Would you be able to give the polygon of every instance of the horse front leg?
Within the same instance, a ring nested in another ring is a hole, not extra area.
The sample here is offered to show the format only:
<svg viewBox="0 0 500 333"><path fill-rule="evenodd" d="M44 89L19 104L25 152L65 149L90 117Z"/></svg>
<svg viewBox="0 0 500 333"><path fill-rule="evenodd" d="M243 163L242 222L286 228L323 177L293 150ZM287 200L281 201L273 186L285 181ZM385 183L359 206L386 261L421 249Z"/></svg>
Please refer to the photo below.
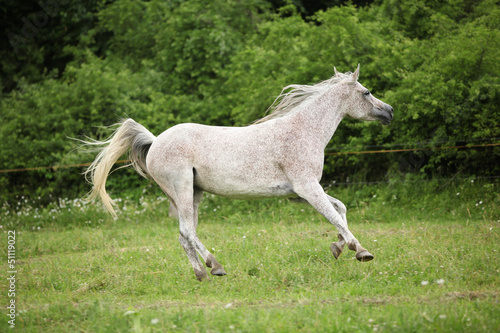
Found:
<svg viewBox="0 0 500 333"><path fill-rule="evenodd" d="M330 248L336 260L341 253L345 244L347 244L350 249L356 252L356 258L360 261L369 261L374 258L360 243L348 229L346 217L346 208L340 201L326 194L320 184L316 182L310 182L298 186L294 184L294 190L300 197L304 199L310 204L331 223L339 230L339 242L333 242Z"/></svg>
<svg viewBox="0 0 500 333"><path fill-rule="evenodd" d="M327 194L328 199L337 212L339 213L347 228L346 208L344 204L339 200L328 195ZM338 242L332 242L330 249L337 260L342 251L344 246L346 243L342 235L343 234L338 234ZM356 258L360 261L370 261L375 257L372 255L365 249L359 245L357 248L348 247L352 250L356 250Z"/></svg>
<svg viewBox="0 0 500 333"><path fill-rule="evenodd" d="M340 256L346 243L344 239L340 233L338 235L338 242L332 242L330 248L336 260ZM340 215L346 225L347 225L346 213L346 209L344 204L338 200L330 196L327 197L334 208ZM308 201L302 198L294 198L289 201L300 203L308 203Z"/></svg>
<svg viewBox="0 0 500 333"><path fill-rule="evenodd" d="M333 207L340 215L342 219L347 227L346 209L345 205L339 200L327 195L328 199ZM346 243L342 235L339 232L338 237L338 242L332 242L330 248L336 260L340 256Z"/></svg>

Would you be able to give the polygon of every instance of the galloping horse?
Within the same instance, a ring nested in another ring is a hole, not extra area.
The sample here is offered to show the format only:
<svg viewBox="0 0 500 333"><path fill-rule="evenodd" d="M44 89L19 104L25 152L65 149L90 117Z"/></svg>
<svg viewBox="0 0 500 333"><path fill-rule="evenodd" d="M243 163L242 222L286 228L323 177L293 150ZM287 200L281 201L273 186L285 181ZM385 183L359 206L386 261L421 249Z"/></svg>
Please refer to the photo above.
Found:
<svg viewBox="0 0 500 333"><path fill-rule="evenodd" d="M370 92L358 82L359 68L353 73L340 73L335 69L334 77L314 85L292 85L285 87L274 103L274 110L265 117L246 127L221 127L196 124L180 124L172 127L156 137L143 126L131 119L125 119L107 141L88 140L84 144L103 147L86 172L93 186L88 198L90 200L100 196L106 208L115 216L113 201L105 191L105 182L113 165L125 152L130 151L131 165L143 176L154 180L161 188L178 211L180 232L179 240L187 255L199 281L209 277L198 255L200 254L212 275L226 275L224 268L199 240L196 231L198 223L198 209L204 192L231 198L247 199L266 197L280 197L295 198L305 201L311 205L339 230L338 241L331 244L333 256L337 259L346 243L356 254L358 261L369 261L374 257L366 250L348 229L345 204L326 194L319 182L322 175L324 159L324 150L343 118L348 117L369 121L379 121L386 126L393 118L393 108L374 97Z"/></svg>

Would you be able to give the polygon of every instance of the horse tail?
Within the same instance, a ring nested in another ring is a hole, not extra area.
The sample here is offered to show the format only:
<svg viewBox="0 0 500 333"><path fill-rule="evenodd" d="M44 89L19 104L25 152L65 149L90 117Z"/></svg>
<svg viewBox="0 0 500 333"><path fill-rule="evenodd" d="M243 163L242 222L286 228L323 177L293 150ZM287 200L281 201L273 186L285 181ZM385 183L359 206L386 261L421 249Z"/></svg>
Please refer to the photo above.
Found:
<svg viewBox="0 0 500 333"><path fill-rule="evenodd" d="M86 198L88 202L100 197L104 205L111 214L116 218L116 214L113 208L114 202L106 192L105 185L108 176L113 165L117 162L119 158L129 150L129 157L130 163L124 166L126 167L132 165L139 174L146 178L150 178L146 163L146 157L151 146L156 137L148 130L143 126L131 119L126 119L114 125L117 128L111 136L105 141L99 141L90 139L89 141L81 141L87 146L97 146L99 151L95 159L84 173L85 177L93 186Z"/></svg>

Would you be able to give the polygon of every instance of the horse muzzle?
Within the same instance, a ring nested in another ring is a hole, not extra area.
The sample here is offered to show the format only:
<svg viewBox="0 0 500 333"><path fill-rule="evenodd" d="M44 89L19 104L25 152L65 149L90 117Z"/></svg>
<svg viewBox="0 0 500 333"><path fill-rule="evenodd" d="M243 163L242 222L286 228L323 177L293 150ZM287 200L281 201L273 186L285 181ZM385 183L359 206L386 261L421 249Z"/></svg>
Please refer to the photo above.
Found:
<svg viewBox="0 0 500 333"><path fill-rule="evenodd" d="M382 109L378 109L377 116L378 120L384 125L388 125L392 122L393 118L393 109L391 106L387 105Z"/></svg>

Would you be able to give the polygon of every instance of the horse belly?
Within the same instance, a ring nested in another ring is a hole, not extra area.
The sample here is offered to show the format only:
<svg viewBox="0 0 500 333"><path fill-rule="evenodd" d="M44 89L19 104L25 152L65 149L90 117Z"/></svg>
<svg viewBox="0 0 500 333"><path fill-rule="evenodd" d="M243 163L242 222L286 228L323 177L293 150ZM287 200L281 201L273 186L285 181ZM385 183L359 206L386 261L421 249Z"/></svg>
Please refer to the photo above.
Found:
<svg viewBox="0 0 500 333"><path fill-rule="evenodd" d="M207 192L224 197L235 199L255 199L269 197L294 197L296 196L291 185L286 183L276 184L270 184L259 186L254 185L256 184L230 183L218 183L217 186L211 186L211 184L206 184L202 182L195 182L195 185Z"/></svg>
<svg viewBox="0 0 500 333"><path fill-rule="evenodd" d="M195 169L195 176L194 180L196 186L210 193L226 197L237 199L252 199L264 197L293 197L295 194L292 185L285 179L281 177L252 176L252 172L244 173L236 173L227 172L220 175L215 175L210 172L203 172L203 167L201 170Z"/></svg>

